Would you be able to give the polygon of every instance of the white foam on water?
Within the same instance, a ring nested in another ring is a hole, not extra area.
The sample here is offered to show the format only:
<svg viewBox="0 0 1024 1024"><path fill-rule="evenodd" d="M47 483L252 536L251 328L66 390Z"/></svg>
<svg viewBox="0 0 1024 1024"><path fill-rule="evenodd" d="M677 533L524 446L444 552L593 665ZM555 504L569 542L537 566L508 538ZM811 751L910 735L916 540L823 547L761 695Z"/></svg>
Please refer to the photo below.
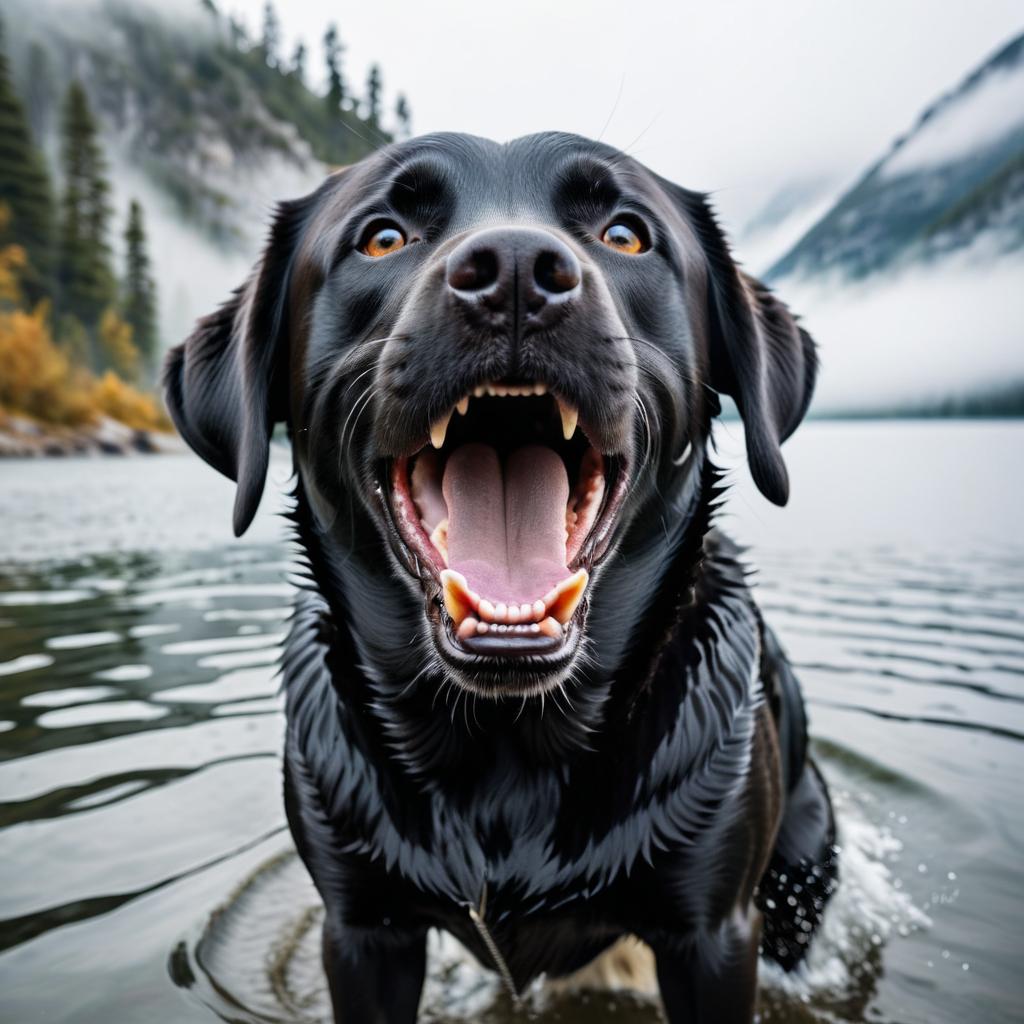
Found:
<svg viewBox="0 0 1024 1024"><path fill-rule="evenodd" d="M764 960L760 962L759 979L764 988L777 990L792 998L807 1002L820 995L837 996L860 984L859 974L865 970L865 957L874 949L879 949L895 936L931 926L931 919L896 884L888 863L903 850L903 844L889 829L872 824L840 793L833 792L837 818L839 857L839 884L824 913L821 926L815 935L806 958L797 969L788 974L775 964Z"/></svg>

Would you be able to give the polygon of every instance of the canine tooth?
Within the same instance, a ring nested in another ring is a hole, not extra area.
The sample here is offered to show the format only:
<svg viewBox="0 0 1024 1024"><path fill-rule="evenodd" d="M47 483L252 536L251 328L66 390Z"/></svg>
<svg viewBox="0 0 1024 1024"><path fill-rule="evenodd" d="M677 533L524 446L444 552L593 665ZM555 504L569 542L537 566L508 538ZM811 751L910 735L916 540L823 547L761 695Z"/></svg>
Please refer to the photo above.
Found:
<svg viewBox="0 0 1024 1024"><path fill-rule="evenodd" d="M469 396L465 395L456 405L456 408L459 414L465 416L468 410Z"/></svg>
<svg viewBox="0 0 1024 1024"><path fill-rule="evenodd" d="M457 638L464 640L475 634L480 623L477 619L471 616L467 616L457 628Z"/></svg>
<svg viewBox="0 0 1024 1024"><path fill-rule="evenodd" d="M571 440L576 430L578 419L578 410L573 406L558 398L558 404L563 430L563 436L565 440Z"/></svg>
<svg viewBox="0 0 1024 1024"><path fill-rule="evenodd" d="M569 621L578 606L587 585L589 577L585 569L579 569L573 576L559 584L556 590L557 597L547 607L548 614L564 624Z"/></svg>
<svg viewBox="0 0 1024 1024"><path fill-rule="evenodd" d="M447 542L448 518L441 520L429 535L431 542L441 555L447 566L449 559ZM423 523L425 529L426 531L426 523Z"/></svg>
<svg viewBox="0 0 1024 1024"><path fill-rule="evenodd" d="M495 619L495 607L488 599L481 599L477 609L482 618L492 621Z"/></svg>
<svg viewBox="0 0 1024 1024"><path fill-rule="evenodd" d="M457 626L461 624L473 609L472 593L464 576L456 571L445 568L440 574L440 578L442 585L444 603L448 613Z"/></svg>
<svg viewBox="0 0 1024 1024"><path fill-rule="evenodd" d="M562 626L554 617L548 617L538 624L539 631L550 637L558 637L562 635Z"/></svg>
<svg viewBox="0 0 1024 1024"><path fill-rule="evenodd" d="M431 443L435 449L440 449L444 443L448 426L455 408L453 408L441 416L431 425L430 432Z"/></svg>

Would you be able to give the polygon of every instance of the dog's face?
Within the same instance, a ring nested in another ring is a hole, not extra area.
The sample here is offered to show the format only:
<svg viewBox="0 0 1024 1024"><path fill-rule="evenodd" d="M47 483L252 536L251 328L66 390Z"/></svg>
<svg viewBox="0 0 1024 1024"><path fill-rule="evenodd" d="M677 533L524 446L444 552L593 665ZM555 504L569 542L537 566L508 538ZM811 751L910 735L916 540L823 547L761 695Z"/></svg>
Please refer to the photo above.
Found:
<svg viewBox="0 0 1024 1024"><path fill-rule="evenodd" d="M501 145L465 136L437 135L394 146L334 175L312 196L282 206L263 257L247 284L168 358L167 405L184 437L214 466L238 480L236 533L248 526L262 490L273 423L288 421L303 489L321 531L372 573L398 575L449 677L477 692L495 695L541 692L570 675L584 646L591 603L637 605L626 574L602 572L631 529L650 529L700 462L717 391L733 395L745 421L751 469L767 497L784 503L788 485L778 446L803 417L813 384L815 365L811 341L761 285L739 273L702 197L670 184L610 147L562 134L544 134ZM366 597L385 634L388 615L395 615L394 645L408 644L386 588L366 581L366 595L347 595L349 609Z"/></svg>

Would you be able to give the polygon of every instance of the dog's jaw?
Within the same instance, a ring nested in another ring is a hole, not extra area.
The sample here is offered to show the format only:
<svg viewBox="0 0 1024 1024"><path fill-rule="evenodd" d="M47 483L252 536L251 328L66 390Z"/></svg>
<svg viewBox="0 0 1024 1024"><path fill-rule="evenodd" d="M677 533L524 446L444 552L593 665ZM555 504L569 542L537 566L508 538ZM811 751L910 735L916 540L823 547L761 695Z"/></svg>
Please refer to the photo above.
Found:
<svg viewBox="0 0 1024 1024"><path fill-rule="evenodd" d="M430 441L413 454L383 461L377 487L384 530L397 559L422 591L428 631L436 653L451 679L475 693L495 697L542 693L566 681L584 646L589 592L601 564L613 547L630 484L629 457L602 453L592 441L604 441L567 399L550 395L544 382L481 384L451 407L450 413L434 423Z"/></svg>

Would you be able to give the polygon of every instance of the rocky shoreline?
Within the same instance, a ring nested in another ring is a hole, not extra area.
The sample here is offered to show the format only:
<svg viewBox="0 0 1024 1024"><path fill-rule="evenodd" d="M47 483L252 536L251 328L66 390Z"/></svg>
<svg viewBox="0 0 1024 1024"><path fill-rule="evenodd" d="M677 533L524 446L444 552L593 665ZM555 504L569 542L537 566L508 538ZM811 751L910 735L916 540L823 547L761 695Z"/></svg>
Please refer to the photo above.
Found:
<svg viewBox="0 0 1024 1024"><path fill-rule="evenodd" d="M0 457L19 458L85 456L177 453L186 450L178 435L158 431L135 429L108 417L102 417L93 423L78 427L60 427L42 424L21 416L0 414Z"/></svg>

